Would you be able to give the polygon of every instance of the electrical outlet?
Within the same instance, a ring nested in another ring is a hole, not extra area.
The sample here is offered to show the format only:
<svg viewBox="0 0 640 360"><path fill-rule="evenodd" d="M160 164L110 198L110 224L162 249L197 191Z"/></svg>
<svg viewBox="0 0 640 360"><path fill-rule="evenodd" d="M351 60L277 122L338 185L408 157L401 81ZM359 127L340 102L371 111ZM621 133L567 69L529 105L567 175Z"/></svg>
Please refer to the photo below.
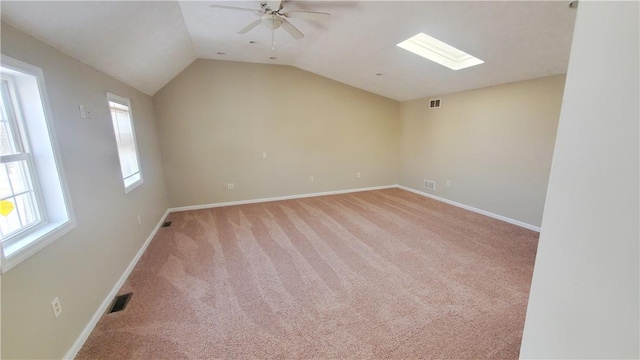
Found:
<svg viewBox="0 0 640 360"><path fill-rule="evenodd" d="M138 226L139 225L141 225L141 215L137 215Z"/></svg>
<svg viewBox="0 0 640 360"><path fill-rule="evenodd" d="M58 297L56 297L51 303L52 308L54 313L55 318L58 318L60 315L62 311L62 309L60 301Z"/></svg>
<svg viewBox="0 0 640 360"><path fill-rule="evenodd" d="M359 172L357 172L356 176L357 178L361 178L361 173Z"/></svg>
<svg viewBox="0 0 640 360"><path fill-rule="evenodd" d="M233 183L229 183L228 185L227 183L227 190L234 190L234 188L235 188Z"/></svg>
<svg viewBox="0 0 640 360"><path fill-rule="evenodd" d="M310 182L314 182L314 177L312 176L310 176L309 179Z"/></svg>
<svg viewBox="0 0 640 360"><path fill-rule="evenodd" d="M451 180L447 180L445 185L447 186L445 187L450 187L451 185Z"/></svg>
<svg viewBox="0 0 640 360"><path fill-rule="evenodd" d="M262 158L267 158L267 153L265 152L263 152L262 156L264 157Z"/></svg>

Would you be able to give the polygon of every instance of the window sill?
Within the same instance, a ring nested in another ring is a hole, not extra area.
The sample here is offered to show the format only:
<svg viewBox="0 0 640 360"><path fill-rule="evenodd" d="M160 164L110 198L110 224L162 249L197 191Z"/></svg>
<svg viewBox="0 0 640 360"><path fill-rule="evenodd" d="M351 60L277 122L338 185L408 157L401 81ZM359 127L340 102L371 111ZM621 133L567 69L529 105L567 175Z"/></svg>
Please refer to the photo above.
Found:
<svg viewBox="0 0 640 360"><path fill-rule="evenodd" d="M75 223L69 220L63 222L49 223L41 227L9 245L3 245L2 250L2 260L1 273L4 274L17 265L70 231L75 227Z"/></svg>
<svg viewBox="0 0 640 360"><path fill-rule="evenodd" d="M137 180L128 185L125 185L125 194L127 194L132 191L138 187L143 184L143 179L141 178Z"/></svg>

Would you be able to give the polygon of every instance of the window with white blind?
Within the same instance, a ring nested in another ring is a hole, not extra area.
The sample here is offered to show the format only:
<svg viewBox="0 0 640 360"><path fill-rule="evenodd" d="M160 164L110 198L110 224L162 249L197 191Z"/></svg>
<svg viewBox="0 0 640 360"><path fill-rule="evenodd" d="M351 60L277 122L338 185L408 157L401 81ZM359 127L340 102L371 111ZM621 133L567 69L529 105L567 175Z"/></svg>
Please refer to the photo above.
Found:
<svg viewBox="0 0 640 360"><path fill-rule="evenodd" d="M0 264L3 273L27 258L75 227L67 194L60 160L57 154L56 139L46 96L42 69L3 55L0 70Z"/></svg>
<svg viewBox="0 0 640 360"><path fill-rule="evenodd" d="M130 100L107 92L108 101L116 140L125 192L128 193L143 183L143 179L140 169L140 165L132 116Z"/></svg>

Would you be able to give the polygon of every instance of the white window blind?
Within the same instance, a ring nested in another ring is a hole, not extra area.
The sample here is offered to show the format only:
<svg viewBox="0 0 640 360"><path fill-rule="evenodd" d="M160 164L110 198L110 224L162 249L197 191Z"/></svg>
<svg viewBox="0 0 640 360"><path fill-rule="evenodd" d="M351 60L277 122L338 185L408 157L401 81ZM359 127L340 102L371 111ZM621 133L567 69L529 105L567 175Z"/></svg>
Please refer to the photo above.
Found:
<svg viewBox="0 0 640 360"><path fill-rule="evenodd" d="M120 163L122 176L126 194L142 183L142 176L140 168L136 142L135 131L133 125L131 108L129 99L123 98L113 94L108 94L108 99L114 130Z"/></svg>

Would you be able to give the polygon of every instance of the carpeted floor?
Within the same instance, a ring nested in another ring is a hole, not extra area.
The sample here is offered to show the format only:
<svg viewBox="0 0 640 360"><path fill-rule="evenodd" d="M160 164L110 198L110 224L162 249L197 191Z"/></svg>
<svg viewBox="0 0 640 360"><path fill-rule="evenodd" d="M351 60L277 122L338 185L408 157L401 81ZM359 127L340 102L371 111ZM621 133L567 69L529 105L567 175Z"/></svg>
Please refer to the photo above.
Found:
<svg viewBox="0 0 640 360"><path fill-rule="evenodd" d="M76 358L83 359L338 358L466 358L517 359L537 244L537 233L422 197L400 189L384 190L173 213L167 218L174 224L159 231L120 292L134 291L125 311L104 315Z"/></svg>

